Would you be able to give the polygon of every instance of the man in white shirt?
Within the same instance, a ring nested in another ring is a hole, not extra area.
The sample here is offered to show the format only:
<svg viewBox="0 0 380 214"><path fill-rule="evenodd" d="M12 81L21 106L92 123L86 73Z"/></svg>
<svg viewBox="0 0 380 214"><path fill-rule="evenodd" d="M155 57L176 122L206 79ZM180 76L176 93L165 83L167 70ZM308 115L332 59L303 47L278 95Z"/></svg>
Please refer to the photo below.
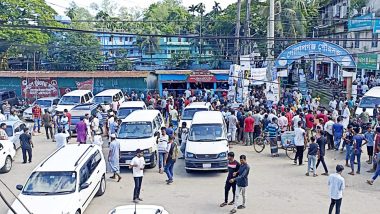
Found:
<svg viewBox="0 0 380 214"><path fill-rule="evenodd" d="M337 105L337 100L336 102L335 98L329 102L329 107L334 110L336 109Z"/></svg>
<svg viewBox="0 0 380 214"><path fill-rule="evenodd" d="M63 129L62 128L58 128L58 133L54 136L56 143L56 145L57 149L61 147L66 145L68 141L69 134L65 132L66 133L63 133Z"/></svg>
<svg viewBox="0 0 380 214"><path fill-rule="evenodd" d="M298 121L298 127L295 127L294 131L295 133L295 137L296 155L294 160L294 164L297 164L297 157L298 159L298 164L301 165L303 164L303 158L304 148L306 144L306 134L304 129L302 127L301 129L302 123L302 121Z"/></svg>
<svg viewBox="0 0 380 214"><path fill-rule="evenodd" d="M132 169L133 173L133 176L135 185L134 189L133 198L134 203L137 203L143 200L140 198L140 194L143 177L143 172L145 164L145 160L143 156L142 155L142 151L139 149L136 150L136 155L131 161L129 168Z"/></svg>
<svg viewBox="0 0 380 214"><path fill-rule="evenodd" d="M185 91L185 95L186 99L190 97L191 96L191 92L190 89L188 89Z"/></svg>
<svg viewBox="0 0 380 214"><path fill-rule="evenodd" d="M1 113L0 114L0 121L5 121L6 119L5 115Z"/></svg>
<svg viewBox="0 0 380 214"><path fill-rule="evenodd" d="M334 123L334 122L331 116L328 117L329 121L325 123L324 128L325 132L326 130L327 138L328 150L330 150L334 148L333 135L332 127Z"/></svg>
<svg viewBox="0 0 380 214"><path fill-rule="evenodd" d="M178 126L178 112L175 107L171 109L169 113L171 117L171 122L173 125L174 130L176 130Z"/></svg>
<svg viewBox="0 0 380 214"><path fill-rule="evenodd" d="M341 165L337 165L336 168L336 173L330 175L329 178L328 182L329 190L329 195L331 199L331 201L329 209L329 214L331 214L334 207L336 204L336 214L340 214L340 209L342 201L343 193L344 188L345 190L345 181L343 177L341 175L344 169L345 168Z"/></svg>
<svg viewBox="0 0 380 214"><path fill-rule="evenodd" d="M343 119L342 124L343 125L346 130L349 123L350 115L350 111L348 107L348 103L346 103L348 102L344 103L344 109L342 115Z"/></svg>

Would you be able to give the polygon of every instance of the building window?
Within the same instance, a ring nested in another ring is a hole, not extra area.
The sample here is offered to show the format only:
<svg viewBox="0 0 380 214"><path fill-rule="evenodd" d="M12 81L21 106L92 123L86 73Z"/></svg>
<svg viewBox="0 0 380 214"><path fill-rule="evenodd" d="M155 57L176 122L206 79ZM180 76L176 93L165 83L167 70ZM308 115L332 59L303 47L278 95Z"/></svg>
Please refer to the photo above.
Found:
<svg viewBox="0 0 380 214"><path fill-rule="evenodd" d="M179 42L181 42L181 38L179 36L178 41Z"/></svg>
<svg viewBox="0 0 380 214"><path fill-rule="evenodd" d="M119 37L119 41L122 42L123 42L122 39L122 37Z"/></svg>
<svg viewBox="0 0 380 214"><path fill-rule="evenodd" d="M101 37L97 37L98 41L101 41Z"/></svg>
<svg viewBox="0 0 380 214"><path fill-rule="evenodd" d="M135 51L132 49L130 49L129 52L132 56L133 53Z"/></svg>
<svg viewBox="0 0 380 214"><path fill-rule="evenodd" d="M170 53L173 54L175 53L175 50L171 50Z"/></svg>
<svg viewBox="0 0 380 214"><path fill-rule="evenodd" d="M172 42L172 38L170 36L168 39L168 42Z"/></svg>
<svg viewBox="0 0 380 214"><path fill-rule="evenodd" d="M348 36L347 35L343 35L343 48L346 48L347 46L347 42Z"/></svg>
<svg viewBox="0 0 380 214"><path fill-rule="evenodd" d="M360 32L355 32L355 41L354 48L359 48L360 46L360 39L359 41L360 37Z"/></svg>
<svg viewBox="0 0 380 214"><path fill-rule="evenodd" d="M133 42L133 37L129 37L129 42Z"/></svg>
<svg viewBox="0 0 380 214"><path fill-rule="evenodd" d="M378 35L377 33L372 33L372 47L378 47L378 38L379 40Z"/></svg>
<svg viewBox="0 0 380 214"><path fill-rule="evenodd" d="M113 42L113 36L110 36L109 38L109 42Z"/></svg>
<svg viewBox="0 0 380 214"><path fill-rule="evenodd" d="M336 40L335 42L338 46L339 44L339 37L340 39L339 35L337 35L335 36Z"/></svg>

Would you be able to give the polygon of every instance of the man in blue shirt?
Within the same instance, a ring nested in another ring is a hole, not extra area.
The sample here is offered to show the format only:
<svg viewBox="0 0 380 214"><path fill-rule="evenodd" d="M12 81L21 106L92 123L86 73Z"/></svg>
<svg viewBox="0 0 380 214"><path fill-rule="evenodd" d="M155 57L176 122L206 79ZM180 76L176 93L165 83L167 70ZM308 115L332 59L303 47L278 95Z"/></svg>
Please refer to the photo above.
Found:
<svg viewBox="0 0 380 214"><path fill-rule="evenodd" d="M364 136L367 143L367 153L369 157L369 160L367 162L368 164L372 164L373 156L374 145L374 141L375 133L373 131L371 126L369 125L368 124L367 130L368 131L364 133Z"/></svg>
<svg viewBox="0 0 380 214"><path fill-rule="evenodd" d="M234 208L229 212L231 213L235 213L238 211L235 209L243 209L245 208L246 196L246 189L248 185L248 177L250 168L248 164L247 165L246 156L241 154L240 159L240 167L238 171L238 172L233 173L233 175L238 177L230 179L229 182L232 183L236 182L237 187L236 191ZM239 198L240 194L242 194L242 205L238 206Z"/></svg>
<svg viewBox="0 0 380 214"><path fill-rule="evenodd" d="M362 152L361 147L367 143L362 144L364 143L362 142L366 140L365 139L363 135L359 133L360 131L360 129L359 128L355 128L354 131L355 131L355 135L353 137L353 147L352 149L350 162L351 168L351 172L347 174L354 175L355 175L354 170L354 166L355 156L357 159L357 169L356 173L359 174L360 174L360 169L361 165L360 161L361 155Z"/></svg>
<svg viewBox="0 0 380 214"><path fill-rule="evenodd" d="M344 128L342 124L341 123L342 118L340 117L337 118L337 123L335 123L332 127L333 134L334 140L335 150L337 150L338 152L340 145L341 139L343 135L343 130Z"/></svg>

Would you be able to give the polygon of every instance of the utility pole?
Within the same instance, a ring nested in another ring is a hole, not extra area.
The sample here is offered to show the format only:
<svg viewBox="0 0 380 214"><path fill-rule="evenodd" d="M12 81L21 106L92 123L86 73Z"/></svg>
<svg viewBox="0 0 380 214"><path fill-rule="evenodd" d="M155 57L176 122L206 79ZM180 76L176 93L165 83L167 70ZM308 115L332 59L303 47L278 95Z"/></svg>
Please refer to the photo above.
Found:
<svg viewBox="0 0 380 214"><path fill-rule="evenodd" d="M241 0L238 0L237 3L237 15L236 19L235 36L235 52L236 56L235 60L235 64L239 64L240 54L240 22L241 4Z"/></svg>
<svg viewBox="0 0 380 214"><path fill-rule="evenodd" d="M246 0L246 18L244 30L244 36L247 38L251 37L250 36L250 16L251 0ZM244 54L250 54L251 52L251 40L246 39L245 41L246 44L244 48Z"/></svg>
<svg viewBox="0 0 380 214"><path fill-rule="evenodd" d="M269 0L270 5L269 6L269 18L268 22L267 41L267 75L268 81L272 81L272 70L274 62L274 56L271 54L274 53L274 0ZM272 51L273 49L273 53Z"/></svg>

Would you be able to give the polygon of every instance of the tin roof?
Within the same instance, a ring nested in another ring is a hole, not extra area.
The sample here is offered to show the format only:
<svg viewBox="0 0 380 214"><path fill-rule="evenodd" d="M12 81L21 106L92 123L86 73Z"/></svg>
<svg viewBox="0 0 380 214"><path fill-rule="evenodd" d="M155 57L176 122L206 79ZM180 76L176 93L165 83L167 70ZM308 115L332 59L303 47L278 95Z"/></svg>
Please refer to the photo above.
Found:
<svg viewBox="0 0 380 214"><path fill-rule="evenodd" d="M183 74L188 75L192 74L193 71L191 70L156 70L155 73L158 74ZM229 72L229 70L207 70L212 74L228 74Z"/></svg>
<svg viewBox="0 0 380 214"><path fill-rule="evenodd" d="M149 76L150 72L148 71L0 71L0 77L18 77L22 78L29 77L38 77L42 78L47 77L45 78L59 77L68 78L72 77L77 78L87 78L91 77L98 78L119 78L123 77L140 78Z"/></svg>

